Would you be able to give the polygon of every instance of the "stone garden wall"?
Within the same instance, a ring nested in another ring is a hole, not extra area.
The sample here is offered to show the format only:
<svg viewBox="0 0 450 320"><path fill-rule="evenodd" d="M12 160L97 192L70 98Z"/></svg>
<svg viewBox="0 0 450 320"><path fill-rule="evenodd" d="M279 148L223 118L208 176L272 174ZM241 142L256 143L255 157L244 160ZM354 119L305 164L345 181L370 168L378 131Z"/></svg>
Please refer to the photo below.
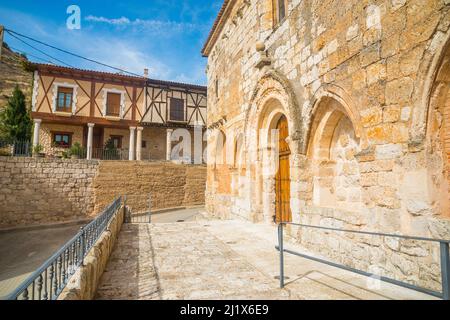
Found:
<svg viewBox="0 0 450 320"><path fill-rule="evenodd" d="M71 160L26 158L18 158L0 157L0 227L14 227L73 221L87 218L94 208L94 202L93 181L98 169L98 161Z"/></svg>
<svg viewBox="0 0 450 320"><path fill-rule="evenodd" d="M63 159L20 158L0 157L0 228L20 227L72 221L89 218L100 212L119 195L131 195L147 204L148 194L152 193L152 209L160 209L200 205L204 204L204 196L206 173L206 166L183 165L161 162L96 161Z"/></svg>

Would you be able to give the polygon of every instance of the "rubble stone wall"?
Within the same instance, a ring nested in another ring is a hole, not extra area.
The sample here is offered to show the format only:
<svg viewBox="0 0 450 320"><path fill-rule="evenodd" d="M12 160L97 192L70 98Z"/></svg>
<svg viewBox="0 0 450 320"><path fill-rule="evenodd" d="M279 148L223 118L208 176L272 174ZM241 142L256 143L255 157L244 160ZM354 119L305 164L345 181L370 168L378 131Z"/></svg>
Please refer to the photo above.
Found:
<svg viewBox="0 0 450 320"><path fill-rule="evenodd" d="M98 169L98 161L27 158L20 158L0 157L0 227L14 227L45 224L72 221L88 218L94 209L94 196L93 181Z"/></svg>

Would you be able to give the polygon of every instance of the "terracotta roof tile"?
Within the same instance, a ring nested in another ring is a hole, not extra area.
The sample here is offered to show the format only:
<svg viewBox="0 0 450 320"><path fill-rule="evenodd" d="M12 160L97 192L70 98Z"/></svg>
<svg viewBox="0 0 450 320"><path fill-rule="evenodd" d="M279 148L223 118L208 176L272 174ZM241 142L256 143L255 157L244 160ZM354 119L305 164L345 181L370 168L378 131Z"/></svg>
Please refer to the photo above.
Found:
<svg viewBox="0 0 450 320"><path fill-rule="evenodd" d="M115 78L119 80L125 80L146 81L150 84L165 86L179 87L187 89L190 89L206 91L208 87L199 85L183 83L170 81L160 80L136 76L124 74L99 71L77 68L68 67L49 64L35 63L31 63L31 65L36 67L38 70L49 69L58 72L77 72L86 74L94 76L107 77L111 77Z"/></svg>

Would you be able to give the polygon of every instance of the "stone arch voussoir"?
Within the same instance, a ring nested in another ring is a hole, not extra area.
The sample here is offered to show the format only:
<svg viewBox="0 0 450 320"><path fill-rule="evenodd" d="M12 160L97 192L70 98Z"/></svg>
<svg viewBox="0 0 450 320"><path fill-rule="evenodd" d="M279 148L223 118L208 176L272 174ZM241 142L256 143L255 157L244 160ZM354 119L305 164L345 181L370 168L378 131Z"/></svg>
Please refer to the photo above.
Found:
<svg viewBox="0 0 450 320"><path fill-rule="evenodd" d="M356 108L350 95L343 89L335 85L329 84L322 86L316 91L310 104L308 110L304 110L303 122L304 128L303 127L304 136L301 140L304 142L301 146L300 151L302 154L306 154L308 149L314 117L317 113L320 106L324 99L329 98L333 99L339 103L342 107L345 115L349 118L353 126L355 132L355 136L361 140L361 146L364 148L368 147L368 142L361 125L361 120L359 112Z"/></svg>
<svg viewBox="0 0 450 320"><path fill-rule="evenodd" d="M433 97L433 93L435 88L435 84L442 62L445 57L447 51L450 47L450 28L445 32L439 31L434 36L424 54L419 69L415 85L416 91L413 97L413 105L411 126L410 133L410 139L409 143L414 146L421 145L426 141L431 101Z"/></svg>
<svg viewBox="0 0 450 320"><path fill-rule="evenodd" d="M248 130L258 130L261 119L261 114L265 112L265 108L269 105L271 100L276 100L282 108L281 112L288 118L290 137L290 139L294 145L300 145L302 136L301 116L301 112L297 98L293 89L288 79L273 70L270 70L260 78L253 92L248 108L245 113L245 125L244 132L248 132Z"/></svg>

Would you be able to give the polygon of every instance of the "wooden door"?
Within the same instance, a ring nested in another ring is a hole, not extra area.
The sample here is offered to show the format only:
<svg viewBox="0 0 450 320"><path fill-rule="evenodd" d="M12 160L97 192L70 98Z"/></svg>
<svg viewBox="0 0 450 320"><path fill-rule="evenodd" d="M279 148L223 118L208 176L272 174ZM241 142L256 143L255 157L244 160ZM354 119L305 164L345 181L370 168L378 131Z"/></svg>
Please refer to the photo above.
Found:
<svg viewBox="0 0 450 320"><path fill-rule="evenodd" d="M100 127L94 127L93 134L93 149L102 149L103 147L103 139L104 129Z"/></svg>
<svg viewBox="0 0 450 320"><path fill-rule="evenodd" d="M286 117L282 116L278 122L277 129L279 132L279 165L276 177L276 222L291 222L292 218L290 206L290 164L289 160L290 156L290 149L286 139L289 135L288 125Z"/></svg>

